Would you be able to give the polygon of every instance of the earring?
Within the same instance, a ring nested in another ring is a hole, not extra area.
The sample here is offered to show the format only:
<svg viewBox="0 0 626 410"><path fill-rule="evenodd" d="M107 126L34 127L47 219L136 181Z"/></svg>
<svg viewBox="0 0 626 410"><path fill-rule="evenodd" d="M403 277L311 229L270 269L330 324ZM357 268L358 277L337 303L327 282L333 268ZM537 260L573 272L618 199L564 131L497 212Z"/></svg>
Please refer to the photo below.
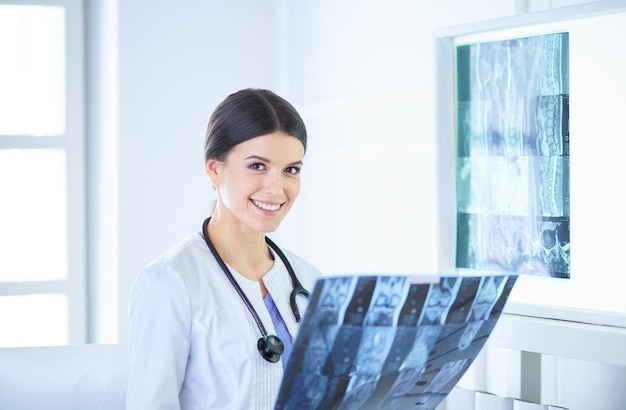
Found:
<svg viewBox="0 0 626 410"><path fill-rule="evenodd" d="M216 185L215 184L211 184L211 186L214 192L215 190L216 192Z"/></svg>

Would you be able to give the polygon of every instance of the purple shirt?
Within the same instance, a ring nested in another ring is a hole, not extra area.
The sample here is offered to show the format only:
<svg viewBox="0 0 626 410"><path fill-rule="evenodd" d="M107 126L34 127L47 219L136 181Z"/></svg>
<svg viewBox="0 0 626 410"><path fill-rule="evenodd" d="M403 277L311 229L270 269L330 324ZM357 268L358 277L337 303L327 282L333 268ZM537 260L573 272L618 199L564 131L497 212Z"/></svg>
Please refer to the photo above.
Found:
<svg viewBox="0 0 626 410"><path fill-rule="evenodd" d="M264 302L268 310L278 337L283 342L284 348L284 352L281 357L283 365L283 369L286 369L292 348L292 340L285 323L276 306L270 294L268 292L264 299Z"/></svg>

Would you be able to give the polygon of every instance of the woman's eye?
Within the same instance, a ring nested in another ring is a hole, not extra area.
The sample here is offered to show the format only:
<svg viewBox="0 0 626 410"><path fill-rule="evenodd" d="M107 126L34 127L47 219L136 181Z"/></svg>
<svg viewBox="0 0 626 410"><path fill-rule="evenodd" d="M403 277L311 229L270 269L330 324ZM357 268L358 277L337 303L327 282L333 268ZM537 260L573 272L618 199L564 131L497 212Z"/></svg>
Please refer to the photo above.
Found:
<svg viewBox="0 0 626 410"><path fill-rule="evenodd" d="M250 169L257 170L263 170L265 169L265 165L262 163L254 163L250 165Z"/></svg>
<svg viewBox="0 0 626 410"><path fill-rule="evenodd" d="M300 173L300 168L298 167L293 166L291 167L286 168L285 172L289 174L295 175L299 173Z"/></svg>

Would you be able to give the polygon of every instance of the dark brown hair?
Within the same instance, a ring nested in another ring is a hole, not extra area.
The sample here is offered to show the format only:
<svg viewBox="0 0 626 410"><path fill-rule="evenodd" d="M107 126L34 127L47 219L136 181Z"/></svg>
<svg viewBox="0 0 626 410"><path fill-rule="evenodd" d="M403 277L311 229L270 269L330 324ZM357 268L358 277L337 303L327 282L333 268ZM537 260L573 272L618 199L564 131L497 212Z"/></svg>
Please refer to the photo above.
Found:
<svg viewBox="0 0 626 410"><path fill-rule="evenodd" d="M225 160L229 152L237 145L250 139L275 132L282 132L297 138L303 143L306 152L307 136L305 125L301 117L294 107L287 101L269 90L248 88L234 93L225 98L217 107L211 116L206 133L205 146L205 162L210 159Z"/></svg>

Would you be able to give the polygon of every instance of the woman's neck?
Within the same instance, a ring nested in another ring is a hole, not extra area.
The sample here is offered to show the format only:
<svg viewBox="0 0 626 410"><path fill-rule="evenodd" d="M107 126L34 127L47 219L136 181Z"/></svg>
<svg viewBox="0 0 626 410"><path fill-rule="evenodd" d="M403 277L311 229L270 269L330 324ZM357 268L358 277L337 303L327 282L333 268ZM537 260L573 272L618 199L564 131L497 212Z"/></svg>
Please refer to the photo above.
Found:
<svg viewBox="0 0 626 410"><path fill-rule="evenodd" d="M271 254L265 241L265 234L261 232L253 231L239 221L218 214L214 214L207 227L208 233L212 243L224 262L248 279L259 281L270 270L273 265L273 259Z"/></svg>

